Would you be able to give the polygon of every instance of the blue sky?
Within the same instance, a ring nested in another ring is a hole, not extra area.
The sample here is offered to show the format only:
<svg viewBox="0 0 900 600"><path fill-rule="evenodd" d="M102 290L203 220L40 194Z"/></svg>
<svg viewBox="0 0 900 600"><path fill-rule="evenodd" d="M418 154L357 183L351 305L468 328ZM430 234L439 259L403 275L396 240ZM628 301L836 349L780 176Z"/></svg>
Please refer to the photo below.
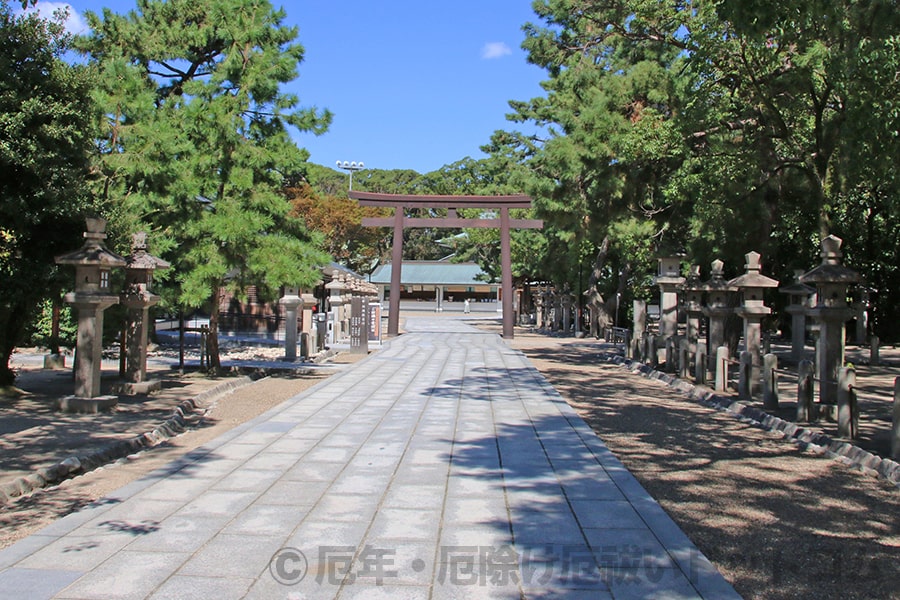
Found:
<svg viewBox="0 0 900 600"><path fill-rule="evenodd" d="M540 69L527 63L520 45L524 38L521 25L536 20L529 0L458 0L449 3L424 0L346 0L339 2L297 0L284 4L288 24L299 26L299 40L307 53L289 90L298 94L304 107L328 108L335 116L329 131L318 137L308 134L294 136L298 144L311 152L310 161L333 167L336 161L363 161L369 169L413 169L423 174L469 156L476 159L484 156L479 149L496 129L522 129L505 119L509 100L526 100L544 94L539 84L547 75ZM134 0L70 0L74 18L88 10L99 12L104 6L122 14L136 7Z"/></svg>

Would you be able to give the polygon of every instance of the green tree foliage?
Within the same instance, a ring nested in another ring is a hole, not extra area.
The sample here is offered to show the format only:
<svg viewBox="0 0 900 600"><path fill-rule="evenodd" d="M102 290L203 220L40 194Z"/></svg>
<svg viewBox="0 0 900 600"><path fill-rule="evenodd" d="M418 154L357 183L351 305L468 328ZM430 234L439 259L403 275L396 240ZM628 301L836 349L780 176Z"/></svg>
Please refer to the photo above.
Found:
<svg viewBox="0 0 900 600"><path fill-rule="evenodd" d="M240 294L247 284L257 285L262 298L274 298L280 285L311 286L320 276L318 268L329 260L318 248L320 239L306 230L301 219L291 216L291 206L281 189L303 172L308 153L291 142L289 129L322 134L331 120L330 113L299 107L299 98L281 91L281 86L297 77L297 67L303 58L303 48L295 41L297 29L282 25L284 14L265 0L139 0L136 10L122 16L105 10L102 16L86 14L93 33L78 43L102 76L98 99L104 110L104 131L99 142L102 176L96 192L116 209L117 224L122 230L148 229L154 249L173 264L169 277L169 302L186 307L203 307L210 313L212 367L218 367L217 318L221 290L230 288Z"/></svg>
<svg viewBox="0 0 900 600"><path fill-rule="evenodd" d="M84 224L83 216L92 206L85 184L88 174L92 111L90 96L91 79L87 69L65 63L61 58L69 44L60 19L45 21L33 14L17 16L6 0L0 0L0 89L0 258L0 385L9 385L15 378L8 364L13 349L24 341L27 326L45 298L57 294L61 286L53 256L79 247Z"/></svg>
<svg viewBox="0 0 900 600"><path fill-rule="evenodd" d="M743 253L755 249L764 255L768 268L785 281L793 268L811 268L816 262L820 237L831 232L845 238L846 259L883 293L897 288L897 158L900 154L897 58L900 13L894 0L822 2L818 0L767 0L661 3L648 0L538 0L533 6L542 23L525 25L528 60L548 70L547 96L513 104L512 120L541 124L549 134L541 140L505 133L495 135L492 147L529 165L535 174L529 188L548 224L561 278L572 282L572 267L588 246L595 254L591 279L603 292L621 291L626 273L639 275L626 289L646 281L647 253L682 251L700 265L720 257L738 271Z"/></svg>
<svg viewBox="0 0 900 600"><path fill-rule="evenodd" d="M594 300L609 298L636 286L632 274L644 267L648 239L652 245L677 244L678 232L673 230L676 215L685 210L684 200L666 194L667 177L680 166L685 147L673 117L679 111L682 53L663 43L638 43L621 34L622 29L641 27L640 23L627 19L619 3L576 1L534 2L535 10L546 26L526 25L528 60L546 69L551 78L543 84L547 95L524 102L512 102L512 121L537 123L547 132L544 140L499 131L492 140L492 155L522 157L534 173L527 187L546 223L548 249L544 271L559 287L567 283L580 296L584 291ZM676 33L681 24L676 20L667 23L669 35ZM659 11L663 5L644 2L646 10ZM629 229L641 232L647 239L625 232Z"/></svg>

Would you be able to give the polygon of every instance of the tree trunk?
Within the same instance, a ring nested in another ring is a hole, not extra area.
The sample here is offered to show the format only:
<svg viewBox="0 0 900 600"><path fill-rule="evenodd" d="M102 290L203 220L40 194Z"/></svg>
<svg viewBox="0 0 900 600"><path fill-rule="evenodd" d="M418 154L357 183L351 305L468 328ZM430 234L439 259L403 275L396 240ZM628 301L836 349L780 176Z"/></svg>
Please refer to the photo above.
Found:
<svg viewBox="0 0 900 600"><path fill-rule="evenodd" d="M58 355L60 352L60 323L61 301L57 293L52 297L51 328L49 343L48 342L50 354Z"/></svg>
<svg viewBox="0 0 900 600"><path fill-rule="evenodd" d="M24 325L24 321L20 316L26 312L19 302L7 306L6 310L0 310L0 386L14 385L16 373L11 369L9 363L13 352L16 346L16 341L20 339Z"/></svg>
<svg viewBox="0 0 900 600"><path fill-rule="evenodd" d="M209 355L209 369L216 372L220 371L221 367L218 338L220 287L215 285L213 291L209 317L209 332L207 340L207 347Z"/></svg>
<svg viewBox="0 0 900 600"><path fill-rule="evenodd" d="M608 300L604 302L597 286L607 259L609 253L610 241L607 235L602 241L595 257L590 276L587 289L589 305L594 306L595 310L591 314L592 319L589 329L592 335L599 337L604 329L609 326L612 321L610 317Z"/></svg>

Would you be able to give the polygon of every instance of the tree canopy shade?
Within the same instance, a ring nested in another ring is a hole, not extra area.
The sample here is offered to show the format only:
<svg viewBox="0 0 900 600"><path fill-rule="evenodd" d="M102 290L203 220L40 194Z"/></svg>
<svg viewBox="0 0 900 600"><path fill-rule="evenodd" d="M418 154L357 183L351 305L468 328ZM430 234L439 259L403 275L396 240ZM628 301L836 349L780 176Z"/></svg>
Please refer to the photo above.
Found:
<svg viewBox="0 0 900 600"><path fill-rule="evenodd" d="M66 51L68 41L59 20L44 21L34 14L16 16L6 0L0 0L0 121L0 386L12 383L14 375L9 368L9 360L15 346L23 342L27 327L43 299L58 292L61 285L56 279L55 255L79 246L84 224L83 216L90 209L91 201L85 185L90 165L89 156L92 126L91 79L86 68L66 64L60 57Z"/></svg>
<svg viewBox="0 0 900 600"><path fill-rule="evenodd" d="M296 78L304 49L295 41L297 29L282 25L284 14L265 0L139 0L136 10L122 16L106 10L102 15L86 14L93 33L78 40L78 47L100 71L101 84L97 99L104 111L98 148L101 174L97 187L98 196L112 207L120 229L147 229L153 239L154 249L172 263L169 302L186 307L205 307L210 315L212 367L218 367L217 319L220 290L230 287L239 294L248 280L259 287L261 296L272 298L281 285L313 286L329 257L319 250L320 239L306 230L302 221L291 215L291 206L281 189L303 171L309 153L296 147L289 135L290 129L321 134L328 128L330 112L300 107L297 96L280 91L282 85Z"/></svg>

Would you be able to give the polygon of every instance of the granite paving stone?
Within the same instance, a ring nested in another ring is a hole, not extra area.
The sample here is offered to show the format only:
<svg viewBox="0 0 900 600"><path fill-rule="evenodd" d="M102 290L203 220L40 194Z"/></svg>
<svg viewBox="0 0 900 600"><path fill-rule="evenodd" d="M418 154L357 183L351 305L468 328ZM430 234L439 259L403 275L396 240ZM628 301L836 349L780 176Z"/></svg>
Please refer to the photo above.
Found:
<svg viewBox="0 0 900 600"><path fill-rule="evenodd" d="M260 598L471 599L737 598L732 588L588 427L520 353L509 348L498 336L478 331L461 319L407 318L404 335L388 340L368 357L79 513L74 513L0 552L0 587L4 598Z"/></svg>

